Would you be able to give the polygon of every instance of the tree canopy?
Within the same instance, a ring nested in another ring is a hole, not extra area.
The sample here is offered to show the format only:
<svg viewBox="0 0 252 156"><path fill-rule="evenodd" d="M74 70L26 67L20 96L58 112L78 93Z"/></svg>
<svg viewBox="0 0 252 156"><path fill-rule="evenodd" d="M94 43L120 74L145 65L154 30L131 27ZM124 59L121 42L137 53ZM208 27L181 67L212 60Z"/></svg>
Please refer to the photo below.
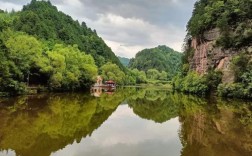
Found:
<svg viewBox="0 0 252 156"><path fill-rule="evenodd" d="M252 15L252 0L200 0L195 3L193 14L187 25L188 36L189 35L193 37L200 37L206 31L218 27L221 31L223 35L218 41L218 44L226 48L238 48L246 46L251 45L252 39L252 21L251 23Z"/></svg>
<svg viewBox="0 0 252 156"><path fill-rule="evenodd" d="M146 72L151 69L155 69L160 72L164 71L169 74L167 75L170 77L174 76L179 70L180 69L182 53L177 52L170 48L166 46L158 46L158 47L150 49L145 49L137 53L135 58L131 59L128 67L133 69L135 68L141 71L145 71Z"/></svg>
<svg viewBox="0 0 252 156"><path fill-rule="evenodd" d="M69 16L60 11L48 1L40 1L32 0L30 4L24 6L21 12L18 13L18 17L13 22L13 28L18 31L26 32L27 34L35 36L41 39L49 41L55 43L59 43L59 42L67 44L72 45L76 44L81 51L85 51L87 54L91 54L95 59L96 65L101 66L107 62L111 62L117 64L121 70L125 70L125 69L113 52L97 34L95 30L88 28L84 21L81 24L77 21L75 21Z"/></svg>
<svg viewBox="0 0 252 156"><path fill-rule="evenodd" d="M28 88L34 86L39 87L44 86L51 90L59 90L61 91L83 89L91 85L98 74L98 69L104 71L106 66L111 62L114 71L108 72L107 78L113 78L123 85L125 81L125 75L126 69L112 51L105 43L102 38L98 36L95 30L88 28L85 22L80 23L74 20L69 16L60 11L48 1L42 1L32 0L29 4L24 6L22 11L16 12L14 11L10 12L0 11L0 96L3 92L11 94L21 94L29 92Z"/></svg>

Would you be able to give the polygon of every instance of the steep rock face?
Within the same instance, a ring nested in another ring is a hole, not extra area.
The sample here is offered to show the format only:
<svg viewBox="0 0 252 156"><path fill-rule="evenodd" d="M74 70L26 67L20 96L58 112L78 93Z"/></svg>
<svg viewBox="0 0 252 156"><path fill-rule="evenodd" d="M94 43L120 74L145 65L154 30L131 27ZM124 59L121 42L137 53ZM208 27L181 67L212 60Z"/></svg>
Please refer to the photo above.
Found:
<svg viewBox="0 0 252 156"><path fill-rule="evenodd" d="M216 41L220 36L220 30L216 28L211 30L204 33L201 39L196 38L192 38L191 44L191 48L195 49L194 50L194 54L193 57L189 60L190 64L190 69L195 71L200 74L206 74L209 68L222 71L223 75L223 80L222 78L223 83L230 83L234 82L234 74L230 68L230 62L233 56L238 53L237 51L227 50L222 48L215 45Z"/></svg>

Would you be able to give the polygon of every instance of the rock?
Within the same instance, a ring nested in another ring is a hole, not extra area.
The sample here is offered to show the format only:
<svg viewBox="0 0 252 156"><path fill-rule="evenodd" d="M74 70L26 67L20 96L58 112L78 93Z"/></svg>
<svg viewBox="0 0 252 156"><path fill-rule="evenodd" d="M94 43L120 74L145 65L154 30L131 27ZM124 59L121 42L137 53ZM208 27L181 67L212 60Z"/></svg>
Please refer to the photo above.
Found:
<svg viewBox="0 0 252 156"><path fill-rule="evenodd" d="M250 53L252 53L252 46L248 47L248 50L246 50Z"/></svg>
<svg viewBox="0 0 252 156"><path fill-rule="evenodd" d="M227 50L220 47L216 47L216 45L215 44L220 35L220 30L216 28L206 32L205 32L203 36L205 38L200 40L197 38L192 38L192 41L190 46L195 50L194 53L193 57L189 60L190 66L190 70L193 70L202 75L207 73L209 68L211 68L215 70L219 70L223 72L223 83L230 83L234 82L235 78L234 77L234 73L230 68L230 64L232 57L238 53L240 52L228 49Z"/></svg>
<svg viewBox="0 0 252 156"><path fill-rule="evenodd" d="M217 40L220 36L220 30L217 28L210 30L205 32L203 35L204 39L210 41Z"/></svg>

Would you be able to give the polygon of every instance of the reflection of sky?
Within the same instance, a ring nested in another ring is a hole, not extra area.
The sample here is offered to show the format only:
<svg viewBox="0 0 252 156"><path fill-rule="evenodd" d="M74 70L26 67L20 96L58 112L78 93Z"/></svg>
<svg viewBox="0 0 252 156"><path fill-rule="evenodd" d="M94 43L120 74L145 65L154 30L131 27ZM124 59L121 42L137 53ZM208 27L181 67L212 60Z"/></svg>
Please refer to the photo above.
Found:
<svg viewBox="0 0 252 156"><path fill-rule="evenodd" d="M6 151L7 150L0 152L0 156L15 156L16 155L14 151L10 150Z"/></svg>
<svg viewBox="0 0 252 156"><path fill-rule="evenodd" d="M54 153L51 155L58 156L119 156L158 156L169 155L173 156L180 155L180 151L182 147L178 135L179 123L178 118L172 119L164 123L160 124L156 123L152 121L142 119L135 115L131 109L126 105L121 105L99 129L94 132L91 136L84 139L79 143L74 143L65 147L65 148Z"/></svg>

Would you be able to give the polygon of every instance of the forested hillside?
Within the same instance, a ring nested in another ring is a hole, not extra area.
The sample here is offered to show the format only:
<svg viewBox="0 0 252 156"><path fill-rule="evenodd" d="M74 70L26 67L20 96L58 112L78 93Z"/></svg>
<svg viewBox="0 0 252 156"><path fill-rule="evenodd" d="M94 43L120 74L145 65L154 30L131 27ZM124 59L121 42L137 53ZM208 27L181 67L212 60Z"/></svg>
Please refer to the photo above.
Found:
<svg viewBox="0 0 252 156"><path fill-rule="evenodd" d="M170 48L166 46L157 46L159 47L149 49L145 49L141 51L136 54L135 58L131 59L129 64L129 68L133 69L135 68L141 71L145 71L146 72L149 70L154 69L160 72L164 71L165 72L167 73L170 78L176 74L179 70L180 69L182 53L177 52Z"/></svg>
<svg viewBox="0 0 252 156"><path fill-rule="evenodd" d="M77 44L80 50L92 55L96 63L99 67L109 61L118 65L122 69L124 69L122 65L118 59L108 46L105 43L97 34L95 30L88 28L84 21L80 25L78 21L75 21L69 16L60 11L58 11L56 7L49 2L32 0L30 4L24 6L22 11L18 13L18 17L13 22L13 28L18 31L26 32L27 34L35 36L41 39L47 40L49 42L53 42L50 44L54 44L56 42L62 42L70 45Z"/></svg>
<svg viewBox="0 0 252 156"><path fill-rule="evenodd" d="M13 11L9 12L0 11L0 95L11 94L23 94L31 92L29 88L35 87L43 90L45 86L50 90L57 90L64 91L82 89L88 87L94 82L97 75L101 73L109 72L110 76L108 79L113 78L117 78L119 84L123 84L125 68L119 61L119 60L111 50L97 34L95 30L88 28L84 22L80 24L69 16L59 11L48 1L40 1L32 0L30 4L24 6L22 11L18 12ZM117 69L113 71L103 71L108 65L108 69ZM121 77L115 76L114 72L121 73Z"/></svg>
<svg viewBox="0 0 252 156"><path fill-rule="evenodd" d="M188 33L185 39L185 54L183 60L183 72L174 79L174 85L176 89L191 93L204 94L211 91L218 90L218 94L222 96L245 98L252 98L252 62L251 56L252 52L252 0L217 0L213 1L205 0L200 0L195 3L193 14L187 25L187 31Z"/></svg>
<svg viewBox="0 0 252 156"><path fill-rule="evenodd" d="M118 58L122 64L126 67L128 67L130 60L129 58L123 57L118 56Z"/></svg>

